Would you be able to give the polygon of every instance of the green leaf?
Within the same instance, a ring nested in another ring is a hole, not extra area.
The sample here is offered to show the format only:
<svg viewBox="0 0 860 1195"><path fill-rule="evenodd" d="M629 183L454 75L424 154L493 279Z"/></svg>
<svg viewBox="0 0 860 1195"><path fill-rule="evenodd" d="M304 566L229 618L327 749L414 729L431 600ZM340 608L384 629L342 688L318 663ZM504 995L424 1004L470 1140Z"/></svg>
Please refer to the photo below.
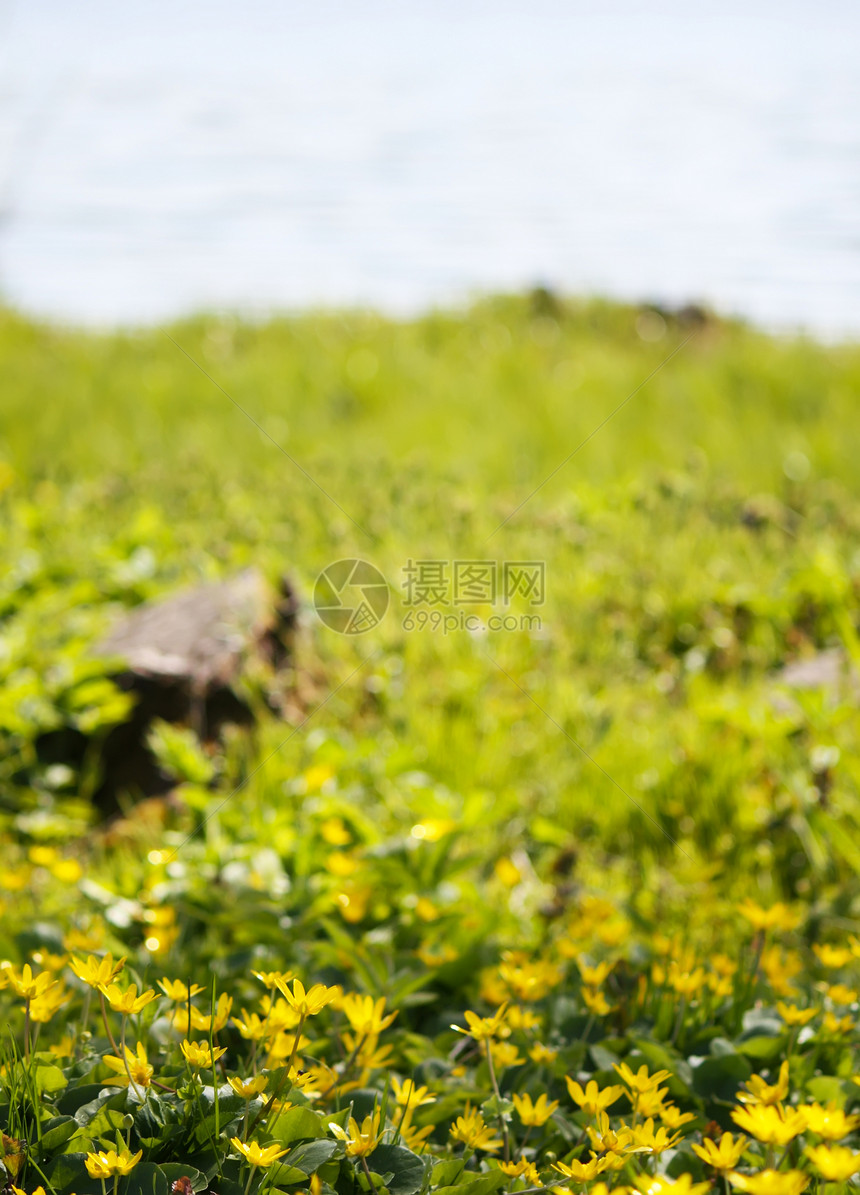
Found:
<svg viewBox="0 0 860 1195"><path fill-rule="evenodd" d="M475 1195L491 1195L507 1183L507 1178L501 1170L496 1170L480 1176L471 1181L461 1184L440 1188L435 1191L433 1195Z"/></svg>
<svg viewBox="0 0 860 1195"><path fill-rule="evenodd" d="M302 1171L305 1176L312 1174L323 1164L342 1151L343 1147L341 1142L325 1139L307 1142L298 1146L284 1159L285 1163Z"/></svg>
<svg viewBox="0 0 860 1195"><path fill-rule="evenodd" d="M79 1127L78 1123L73 1116L61 1116L52 1118L42 1130L41 1141L42 1158L55 1152L72 1137Z"/></svg>
<svg viewBox="0 0 860 1195"><path fill-rule="evenodd" d="M66 1087L68 1081L60 1068L55 1065L40 1065L35 1068L35 1080L39 1090L43 1094L59 1091Z"/></svg>
<svg viewBox="0 0 860 1195"><path fill-rule="evenodd" d="M326 1130L319 1116L308 1108L297 1106L288 1109L277 1116L270 1126L270 1132L274 1140L283 1145L288 1145L294 1141L298 1141L325 1137Z"/></svg>
<svg viewBox="0 0 860 1195"><path fill-rule="evenodd" d="M390 1171L394 1175L386 1184L392 1195L414 1195L422 1188L425 1172L425 1163L420 1157L405 1147L398 1145L380 1145L370 1156L368 1163L373 1172L384 1174Z"/></svg>
<svg viewBox="0 0 860 1195"><path fill-rule="evenodd" d="M169 1188L166 1176L161 1167L152 1162L140 1162L123 1181L122 1185L123 1195L169 1195Z"/></svg>
<svg viewBox="0 0 860 1195"><path fill-rule="evenodd" d="M734 1101L735 1095L742 1083L748 1080L752 1073L752 1069L746 1058L739 1054L725 1054L727 1055L705 1057L693 1071L693 1088L696 1094L707 1099L713 1099L730 1103Z"/></svg>

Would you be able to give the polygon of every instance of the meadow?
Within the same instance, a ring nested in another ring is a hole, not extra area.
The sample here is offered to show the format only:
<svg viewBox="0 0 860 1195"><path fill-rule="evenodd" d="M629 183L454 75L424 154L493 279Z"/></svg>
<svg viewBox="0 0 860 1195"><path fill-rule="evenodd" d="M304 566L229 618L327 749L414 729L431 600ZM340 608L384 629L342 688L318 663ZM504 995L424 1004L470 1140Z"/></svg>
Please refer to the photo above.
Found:
<svg viewBox="0 0 860 1195"><path fill-rule="evenodd" d="M4 1016L0 1161L14 1190L77 1193L287 1192L479 1195L563 1187L697 1195L714 1185L768 1195L856 1184L860 1100L856 1076L860 905L860 776L856 759L860 502L856 490L860 347L770 336L738 322L533 292L400 322L365 313L314 313L255 324L213 314L162 329L90 334L0 314L3 393L0 423L0 995ZM204 745L186 728L158 726L152 744L177 785L168 801L125 802L107 822L93 809L101 743L130 710L91 647L123 609L250 565L293 579L303 603L284 716L272 715L262 698L275 679L252 669L242 685L258 723ZM440 598L439 611L474 615L469 627L420 619L404 580L417 562L542 564L543 601ZM332 561L367 559L389 580L389 610L365 635L336 634L313 611L315 579ZM787 683L782 669L823 655L840 663L833 678L806 688ZM67 734L86 737L84 762L62 756ZM497 612L515 615L512 629L483 629Z"/></svg>

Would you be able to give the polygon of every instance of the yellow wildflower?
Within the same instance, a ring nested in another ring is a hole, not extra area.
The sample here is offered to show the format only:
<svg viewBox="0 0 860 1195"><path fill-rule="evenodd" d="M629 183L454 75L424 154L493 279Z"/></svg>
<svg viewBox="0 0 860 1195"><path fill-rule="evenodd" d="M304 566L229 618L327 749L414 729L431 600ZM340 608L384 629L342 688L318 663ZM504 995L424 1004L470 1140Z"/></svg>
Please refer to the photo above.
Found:
<svg viewBox="0 0 860 1195"><path fill-rule="evenodd" d="M186 1040L180 1046L182 1053L189 1065L196 1069L208 1069L226 1052L226 1048L216 1047L210 1051L209 1043L196 1043Z"/></svg>
<svg viewBox="0 0 860 1195"><path fill-rule="evenodd" d="M100 988L102 984L109 984L119 975L125 966L126 958L121 958L115 964L112 954L108 953L101 959L91 954L84 960L77 957L72 957L69 962L69 966L75 975L83 982L96 989Z"/></svg>
<svg viewBox="0 0 860 1195"><path fill-rule="evenodd" d="M136 985L132 983L124 993L117 984L110 984L100 984L98 989L105 997L114 1011L127 1015L136 1014L153 1001L160 998L153 989L149 989L138 996Z"/></svg>
<svg viewBox="0 0 860 1195"><path fill-rule="evenodd" d="M810 1178L802 1172L794 1170L779 1171L767 1169L755 1175L744 1175L733 1171L728 1173L728 1178L733 1186L752 1195L801 1195L808 1184Z"/></svg>
<svg viewBox="0 0 860 1195"><path fill-rule="evenodd" d="M794 1005L788 1004L782 1001L777 1001L776 1008L786 1025L793 1027L807 1025L817 1014L818 1010L814 1008L802 1009Z"/></svg>
<svg viewBox="0 0 860 1195"><path fill-rule="evenodd" d="M822 1144L807 1147L805 1152L821 1175L830 1182L845 1182L860 1171L860 1153L856 1153L846 1146L828 1146Z"/></svg>
<svg viewBox="0 0 860 1195"><path fill-rule="evenodd" d="M821 944L814 944L812 949L824 967L830 969L840 969L848 965L854 956L851 947L839 947L826 943Z"/></svg>
<svg viewBox="0 0 860 1195"><path fill-rule="evenodd" d="M557 1100L549 1102L546 1094L542 1092L534 1103L528 1093L514 1093L511 1098L521 1122L526 1126L542 1126L549 1120L560 1104Z"/></svg>
<svg viewBox="0 0 860 1195"><path fill-rule="evenodd" d="M244 1143L239 1137L232 1137L231 1143L236 1151L252 1166L266 1169L289 1151L280 1147L276 1144L265 1147L254 1141Z"/></svg>
<svg viewBox="0 0 860 1195"><path fill-rule="evenodd" d="M494 1152L500 1148L503 1143L501 1139L494 1136L494 1130L486 1125L479 1111L473 1110L467 1104L463 1115L457 1118L450 1130L450 1134L453 1139L461 1142L468 1148L480 1149L486 1152Z"/></svg>
<svg viewBox="0 0 860 1195"><path fill-rule="evenodd" d="M724 1132L718 1144L710 1138L704 1138L702 1145L692 1144L693 1151L708 1165L720 1172L725 1172L737 1165L748 1144L748 1139L741 1135L734 1139L730 1132Z"/></svg>
<svg viewBox="0 0 860 1195"><path fill-rule="evenodd" d="M24 965L19 973L14 967L7 967L6 972L9 984L19 997L29 1001L44 995L57 982L48 970L35 975L29 963Z"/></svg>
<svg viewBox="0 0 860 1195"><path fill-rule="evenodd" d="M577 959L577 965L584 985L594 988L600 988L612 970L614 964L605 961L593 966L588 965L583 958Z"/></svg>
<svg viewBox="0 0 860 1195"><path fill-rule="evenodd" d="M299 1016L304 1017L316 1015L339 994L339 989L335 987L327 987L322 984L316 984L306 991L300 980L296 978L293 982L292 991L285 981L277 980L276 985L288 1003Z"/></svg>
<svg viewBox="0 0 860 1195"><path fill-rule="evenodd" d="M623 1087L619 1085L613 1085L605 1088L601 1091L596 1081L592 1079L588 1081L584 1089L578 1082L566 1075L565 1079L570 1096L589 1117L593 1117L599 1112L615 1103L625 1092Z"/></svg>
<svg viewBox="0 0 860 1195"><path fill-rule="evenodd" d="M806 1116L797 1109L779 1109L771 1105L755 1104L745 1107L732 1109L731 1116L737 1125L759 1141L771 1145L784 1146L806 1129Z"/></svg>
<svg viewBox="0 0 860 1195"><path fill-rule="evenodd" d="M802 1105L797 1110L804 1115L808 1129L815 1134L828 1140L839 1140L849 1135L860 1125L860 1115L847 1115L833 1104L828 1104L825 1108L817 1103Z"/></svg>
<svg viewBox="0 0 860 1195"><path fill-rule="evenodd" d="M495 1069L499 1071L518 1066L523 1065L525 1060L519 1054L516 1046L511 1042L487 1040L487 1045L492 1055L492 1059Z"/></svg>
<svg viewBox="0 0 860 1195"><path fill-rule="evenodd" d="M374 1001L372 996L349 993L342 996L341 1007L354 1031L359 1034L376 1036L393 1022L397 1015L397 1011L384 1015L386 1000L383 996Z"/></svg>
<svg viewBox="0 0 860 1195"><path fill-rule="evenodd" d="M857 1001L858 995L857 991L848 987L844 984L834 984L828 986L826 990L827 995L832 1002L837 1005L847 1006L853 1004Z"/></svg>
<svg viewBox="0 0 860 1195"><path fill-rule="evenodd" d="M695 1113L682 1113L674 1104L668 1104L659 1109L657 1113L665 1126L671 1130L675 1130L695 1119Z"/></svg>
<svg viewBox="0 0 860 1195"><path fill-rule="evenodd" d="M69 1002L71 996L62 984L58 984L51 987L42 994L32 999L30 1003L30 1020L36 1023L47 1023L62 1008Z"/></svg>
<svg viewBox="0 0 860 1195"><path fill-rule="evenodd" d="M689 1173L685 1173L674 1179L664 1176L653 1176L644 1175L639 1178L633 1190L641 1195L703 1195L710 1190L710 1184L706 1182L696 1184ZM595 1190L591 1195L597 1195Z"/></svg>
<svg viewBox="0 0 860 1195"><path fill-rule="evenodd" d="M582 987L582 995L583 1001L591 1014L598 1016L605 1016L612 1011L612 1007L601 991L587 987Z"/></svg>
<svg viewBox="0 0 860 1195"><path fill-rule="evenodd" d="M534 1163L521 1158L518 1162L499 1162L499 1169L507 1176L513 1178L524 1178L530 1186L537 1186L541 1185L539 1172Z"/></svg>
<svg viewBox="0 0 860 1195"><path fill-rule="evenodd" d="M391 1080L397 1106L413 1109L436 1102L436 1096L430 1092L426 1086L417 1086L411 1078L407 1078L402 1082L392 1075Z"/></svg>
<svg viewBox="0 0 860 1195"><path fill-rule="evenodd" d="M139 1087L145 1088L149 1087L154 1073L153 1067L149 1064L147 1055L144 1045L138 1042L134 1053L128 1046L124 1047L125 1059L111 1055L107 1055L102 1059L108 1067L117 1074L118 1078L110 1081L110 1085L127 1085L131 1083Z"/></svg>
<svg viewBox="0 0 860 1195"><path fill-rule="evenodd" d="M482 1018L470 1010L466 1010L464 1015L468 1028L464 1029L455 1025L450 1025L455 1031L472 1037L476 1040L484 1040L496 1037L506 1037L510 1035L510 1028L505 1023L506 1004L502 1004L492 1017Z"/></svg>
<svg viewBox="0 0 860 1195"><path fill-rule="evenodd" d="M168 998L178 1003L186 1003L190 999L204 991L203 987L193 983L190 988L181 980L171 980L166 977L158 981L158 985Z"/></svg>
<svg viewBox="0 0 860 1195"><path fill-rule="evenodd" d="M665 1125L655 1129L653 1118L649 1117L643 1124L631 1126L630 1131L630 1140L633 1146L653 1154L658 1155L673 1146L683 1135L679 1132L671 1134Z"/></svg>
<svg viewBox="0 0 860 1195"><path fill-rule="evenodd" d="M529 1057L532 1061L539 1065L552 1065L558 1056L558 1050L551 1048L540 1042L535 1042L528 1051Z"/></svg>
<svg viewBox="0 0 860 1195"><path fill-rule="evenodd" d="M373 1152L381 1140L384 1127L380 1128L381 1113L377 1111L373 1115L369 1115L364 1118L360 1127L354 1118L350 1117L347 1130L333 1122L329 1122L329 1130L339 1139L345 1143L347 1155L351 1157L364 1157Z"/></svg>
<svg viewBox="0 0 860 1195"><path fill-rule="evenodd" d="M650 1091L655 1088L666 1079L671 1077L671 1073L666 1070L656 1071L653 1075L649 1075L647 1066L643 1064L636 1073L625 1063L614 1064L614 1068L628 1087L635 1091L642 1093Z"/></svg>
<svg viewBox="0 0 860 1195"><path fill-rule="evenodd" d="M584 1163L576 1159L572 1159L568 1164L558 1162L553 1164L553 1168L572 1181L579 1183L589 1182L609 1168L611 1162L605 1157L601 1158L592 1153L590 1160Z"/></svg>
<svg viewBox="0 0 860 1195"><path fill-rule="evenodd" d="M127 1176L142 1158L142 1149L133 1156L127 1148L117 1152L112 1150L87 1153L85 1160L85 1165L88 1173L92 1178L105 1179L112 1176Z"/></svg>
<svg viewBox="0 0 860 1195"><path fill-rule="evenodd" d="M767 931L773 929L788 931L795 929L800 923L801 919L800 915L792 911L782 902L777 902L767 910L748 898L738 906L738 910L755 929L761 931Z"/></svg>
<svg viewBox="0 0 860 1195"><path fill-rule="evenodd" d="M228 1081L234 1092L241 1097L249 1101L264 1091L268 1084L268 1077L265 1075L260 1075L246 1080L236 1077L231 1077Z"/></svg>
<svg viewBox="0 0 860 1195"><path fill-rule="evenodd" d="M753 1075L747 1082L747 1092L737 1092L737 1099L743 1104L755 1104L769 1106L780 1104L785 1100L789 1089L789 1065L786 1059L781 1065L777 1082L769 1086L761 1075Z"/></svg>

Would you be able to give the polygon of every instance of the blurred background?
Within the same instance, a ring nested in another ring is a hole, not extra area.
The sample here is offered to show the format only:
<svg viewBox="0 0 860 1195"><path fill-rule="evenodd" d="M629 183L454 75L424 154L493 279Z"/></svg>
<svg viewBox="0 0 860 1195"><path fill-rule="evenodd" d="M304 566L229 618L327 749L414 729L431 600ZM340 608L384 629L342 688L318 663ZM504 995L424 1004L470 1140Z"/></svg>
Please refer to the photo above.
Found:
<svg viewBox="0 0 860 1195"><path fill-rule="evenodd" d="M257 313L315 305L370 305L398 315L536 283L571 292L680 303L694 299L779 329L804 327L828 338L857 332L860 320L860 7L849 0L671 3L449 0L277 3L255 0L118 5L105 0L17 2L0 2L0 297L26 312L97 325L154 321L201 309Z"/></svg>

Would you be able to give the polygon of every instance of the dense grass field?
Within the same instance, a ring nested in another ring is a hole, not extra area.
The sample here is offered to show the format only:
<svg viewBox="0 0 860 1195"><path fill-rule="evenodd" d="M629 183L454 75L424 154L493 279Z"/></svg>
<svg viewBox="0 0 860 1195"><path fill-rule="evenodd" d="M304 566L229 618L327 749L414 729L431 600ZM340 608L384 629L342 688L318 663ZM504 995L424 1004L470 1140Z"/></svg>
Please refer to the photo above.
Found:
<svg viewBox="0 0 860 1195"><path fill-rule="evenodd" d="M832 1142L856 1139L855 1028L860 922L860 764L856 761L860 504L856 481L860 348L774 338L737 323L537 293L400 323L364 313L310 314L258 325L204 316L161 330L85 335L0 315L0 537L0 947L7 1026L0 1104L7 1178L21 1189L96 1195L108 1179L133 1192L242 1191L448 1191L469 1195L598 1180L652 1194L719 1176L754 1195L797 1195L806 1183L846 1182L857 1168ZM204 745L187 729L160 727L154 746L178 783L169 801L134 802L105 823L92 810L104 737L129 711L91 647L124 608L251 565L293 578L303 604L284 717L267 712L261 697L274 678L252 671L243 684L259 723ZM340 635L319 621L312 602L316 577L333 561L368 560L391 586L387 614L364 635ZM457 562L542 566L543 602L484 594L456 604L451 582ZM436 620L408 601L415 561L447 567ZM836 678L805 689L784 683L783 668L824 654L837 661ZM64 731L86 736L84 760L62 757ZM139 1010L122 992L128 980L159 995ZM105 1149L143 1151L137 1163L91 1160ZM325 984L316 1013L291 981ZM127 956L119 990L98 961ZM536 1114L524 1096L560 1104ZM593 1078L606 1099L577 1094Z"/></svg>

